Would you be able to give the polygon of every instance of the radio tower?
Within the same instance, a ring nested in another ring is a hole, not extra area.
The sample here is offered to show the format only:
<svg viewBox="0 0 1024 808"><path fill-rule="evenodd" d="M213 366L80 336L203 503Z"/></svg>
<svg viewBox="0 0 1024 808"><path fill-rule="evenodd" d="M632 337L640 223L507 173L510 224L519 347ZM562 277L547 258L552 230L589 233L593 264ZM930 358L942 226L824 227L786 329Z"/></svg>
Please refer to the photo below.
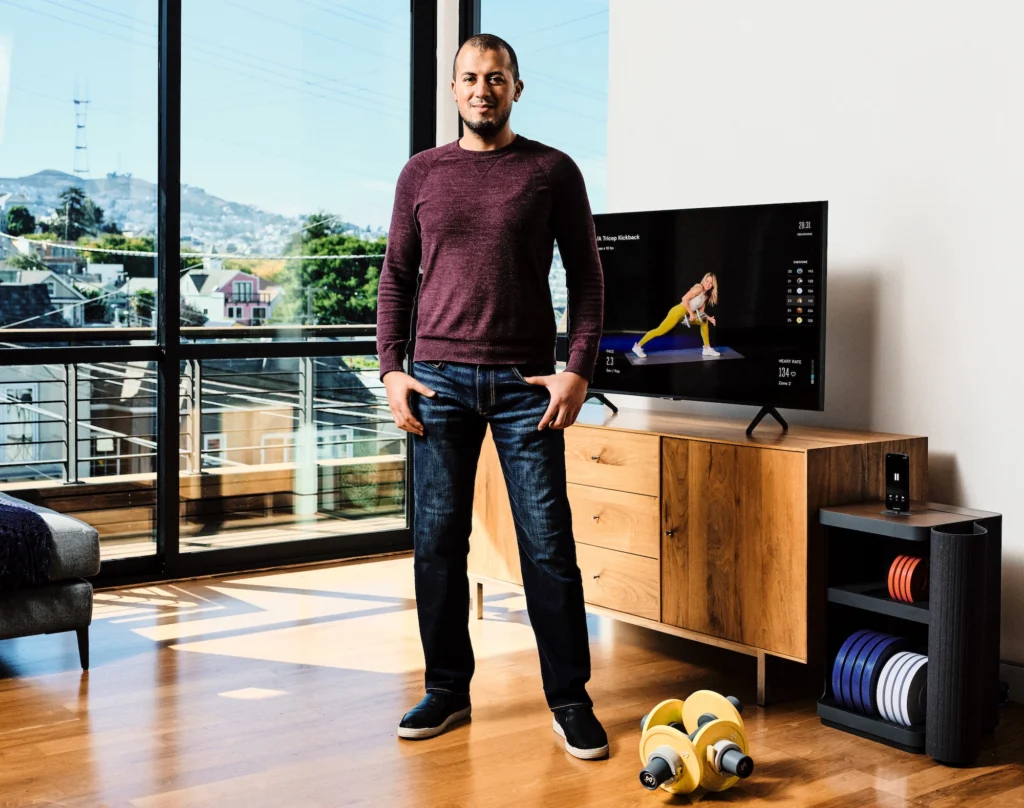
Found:
<svg viewBox="0 0 1024 808"><path fill-rule="evenodd" d="M89 170L86 133L87 109L89 102L88 98L81 98L78 87L76 82L74 102L76 129L74 164L73 171L75 175L84 179Z"/></svg>

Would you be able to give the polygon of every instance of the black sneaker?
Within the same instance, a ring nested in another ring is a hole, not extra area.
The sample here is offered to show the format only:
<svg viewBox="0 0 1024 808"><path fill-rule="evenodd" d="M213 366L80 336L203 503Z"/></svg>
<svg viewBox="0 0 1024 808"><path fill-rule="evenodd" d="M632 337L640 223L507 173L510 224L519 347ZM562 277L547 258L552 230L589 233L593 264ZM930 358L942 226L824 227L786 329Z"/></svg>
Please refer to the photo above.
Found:
<svg viewBox="0 0 1024 808"><path fill-rule="evenodd" d="M609 750L607 734L589 706L575 706L554 711L553 726L554 731L565 740L565 747L568 752L578 758L587 760L602 758L608 755Z"/></svg>
<svg viewBox="0 0 1024 808"><path fill-rule="evenodd" d="M428 692L420 702L405 715L399 725L398 736L405 739L424 739L433 737L442 733L453 724L470 718L471 708L469 696L439 692Z"/></svg>

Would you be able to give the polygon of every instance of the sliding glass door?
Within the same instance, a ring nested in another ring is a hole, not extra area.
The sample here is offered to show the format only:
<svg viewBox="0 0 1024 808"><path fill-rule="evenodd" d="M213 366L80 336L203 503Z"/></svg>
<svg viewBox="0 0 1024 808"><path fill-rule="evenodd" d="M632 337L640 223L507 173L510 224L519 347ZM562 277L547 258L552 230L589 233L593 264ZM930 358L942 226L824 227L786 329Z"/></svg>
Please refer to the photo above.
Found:
<svg viewBox="0 0 1024 808"><path fill-rule="evenodd" d="M0 23L0 491L82 518L100 530L104 580L154 579L410 547L407 442L390 418L375 355L376 288L383 260L395 181L410 152L433 144L435 2L401 0L298 3L161 0L132 3L47 4L9 0Z"/></svg>

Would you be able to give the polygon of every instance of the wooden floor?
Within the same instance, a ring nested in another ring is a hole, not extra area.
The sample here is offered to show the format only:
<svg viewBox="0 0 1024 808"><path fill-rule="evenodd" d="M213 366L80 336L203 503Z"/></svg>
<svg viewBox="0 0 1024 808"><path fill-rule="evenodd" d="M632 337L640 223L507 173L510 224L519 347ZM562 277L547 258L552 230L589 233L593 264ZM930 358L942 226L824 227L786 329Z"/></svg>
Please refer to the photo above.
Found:
<svg viewBox="0 0 1024 808"><path fill-rule="evenodd" d="M554 734L541 691L536 649L522 598L492 591L487 594L484 621L470 621L477 655L473 721L431 741L413 742L397 740L395 728L402 713L421 696L422 658L416 626L410 558L396 559L97 593L92 671L79 672L73 634L0 642L0 806L84 806L298 808L349 806L560 806L646 806L689 803L689 799L645 791L639 784L638 719L656 702L709 686L753 702L755 660L594 617L590 623L594 669L591 691L611 739L611 759L585 763L567 755ZM811 698L744 712L757 769L752 777L727 793L705 797L703 801L778 806L1024 806L1024 707L1010 705L976 768L953 769L821 726Z"/></svg>

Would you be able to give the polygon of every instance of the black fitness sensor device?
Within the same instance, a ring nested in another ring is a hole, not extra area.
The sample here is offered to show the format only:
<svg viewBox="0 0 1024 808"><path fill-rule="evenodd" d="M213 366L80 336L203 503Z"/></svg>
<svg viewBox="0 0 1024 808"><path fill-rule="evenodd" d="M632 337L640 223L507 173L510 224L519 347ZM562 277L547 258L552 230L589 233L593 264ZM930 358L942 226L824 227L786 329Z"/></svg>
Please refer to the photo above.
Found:
<svg viewBox="0 0 1024 808"><path fill-rule="evenodd" d="M889 512L904 514L910 511L909 455L900 453L887 453L885 466L886 484L886 495L885 504Z"/></svg>

